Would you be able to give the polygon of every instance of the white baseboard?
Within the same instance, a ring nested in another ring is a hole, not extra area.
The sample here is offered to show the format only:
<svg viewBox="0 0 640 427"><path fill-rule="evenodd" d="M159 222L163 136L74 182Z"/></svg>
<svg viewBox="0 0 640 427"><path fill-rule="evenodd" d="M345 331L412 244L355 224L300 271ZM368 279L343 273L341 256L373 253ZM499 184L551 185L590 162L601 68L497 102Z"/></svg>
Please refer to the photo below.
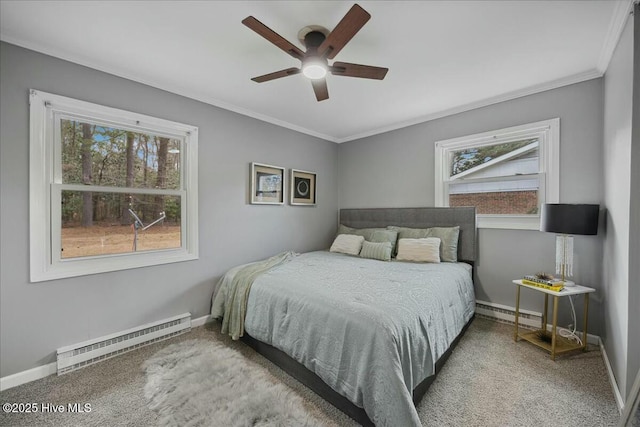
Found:
<svg viewBox="0 0 640 427"><path fill-rule="evenodd" d="M0 392L29 382L44 378L57 372L57 362L52 362L52 363L34 368L4 377L0 378Z"/></svg>
<svg viewBox="0 0 640 427"><path fill-rule="evenodd" d="M617 405L621 414L624 407L624 402L618 387L616 379L605 348L601 340L599 340L599 345L608 374L609 380L614 393L615 400Z"/></svg>
<svg viewBox="0 0 640 427"><path fill-rule="evenodd" d="M193 327L197 327L202 326L209 322L213 320L210 315L206 315L192 320L191 325Z"/></svg>
<svg viewBox="0 0 640 427"><path fill-rule="evenodd" d="M44 378L50 375L56 374L57 370L57 362L52 362L52 363L40 366L0 378L0 391L2 391L24 384ZM191 327L197 327L202 326L212 320L210 314L191 320Z"/></svg>

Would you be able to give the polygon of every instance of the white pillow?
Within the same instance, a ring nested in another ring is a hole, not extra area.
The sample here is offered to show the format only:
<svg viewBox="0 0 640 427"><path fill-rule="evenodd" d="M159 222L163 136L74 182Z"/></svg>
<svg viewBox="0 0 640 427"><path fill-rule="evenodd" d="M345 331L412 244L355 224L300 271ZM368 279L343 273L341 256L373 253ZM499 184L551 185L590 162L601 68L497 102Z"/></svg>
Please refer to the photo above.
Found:
<svg viewBox="0 0 640 427"><path fill-rule="evenodd" d="M363 236L351 235L345 234L341 234L336 237L330 249L330 252L335 252L348 254L353 255L358 255L362 247L364 240L365 240Z"/></svg>
<svg viewBox="0 0 640 427"><path fill-rule="evenodd" d="M398 251L396 259L403 261L430 262L433 263L440 263L440 247L441 239L430 237L428 238L403 238L398 240Z"/></svg>

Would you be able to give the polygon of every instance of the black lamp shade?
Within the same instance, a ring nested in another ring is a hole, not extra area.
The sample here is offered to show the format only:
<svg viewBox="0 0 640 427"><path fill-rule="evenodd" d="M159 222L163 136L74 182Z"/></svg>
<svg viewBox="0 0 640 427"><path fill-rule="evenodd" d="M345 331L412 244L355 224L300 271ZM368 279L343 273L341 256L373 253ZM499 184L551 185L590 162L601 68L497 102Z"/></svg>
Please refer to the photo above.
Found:
<svg viewBox="0 0 640 427"><path fill-rule="evenodd" d="M551 232L563 234L580 235L596 235L598 227L599 205L593 204L543 204L541 214L540 231Z"/></svg>

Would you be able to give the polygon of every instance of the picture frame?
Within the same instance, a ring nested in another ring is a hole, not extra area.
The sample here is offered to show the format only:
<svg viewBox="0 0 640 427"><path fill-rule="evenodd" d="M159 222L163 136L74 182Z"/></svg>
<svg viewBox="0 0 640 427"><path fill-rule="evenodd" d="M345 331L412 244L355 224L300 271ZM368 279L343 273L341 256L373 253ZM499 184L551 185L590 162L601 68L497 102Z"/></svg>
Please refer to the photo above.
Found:
<svg viewBox="0 0 640 427"><path fill-rule="evenodd" d="M283 205L285 200L284 189L285 191L285 168L282 167L252 162L251 165L251 185L250 204Z"/></svg>
<svg viewBox="0 0 640 427"><path fill-rule="evenodd" d="M300 206L315 206L316 202L317 186L316 187L317 173L295 169L291 169L290 186L291 184L290 193L290 204Z"/></svg>

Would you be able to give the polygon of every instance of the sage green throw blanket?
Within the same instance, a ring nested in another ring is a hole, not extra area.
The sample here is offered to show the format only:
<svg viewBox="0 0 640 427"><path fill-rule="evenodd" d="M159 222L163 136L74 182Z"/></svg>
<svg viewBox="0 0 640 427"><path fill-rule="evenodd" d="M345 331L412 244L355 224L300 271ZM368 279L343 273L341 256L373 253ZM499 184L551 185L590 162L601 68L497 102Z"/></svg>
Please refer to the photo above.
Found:
<svg viewBox="0 0 640 427"><path fill-rule="evenodd" d="M256 278L265 272L277 266L287 263L299 254L292 252L284 252L265 260L240 266L233 269L223 276L218 284L217 292L212 305L212 317L217 318L223 317L222 328L222 333L227 333L231 336L233 340L237 340L244 335L244 325L246 313L247 303L251 287Z"/></svg>

